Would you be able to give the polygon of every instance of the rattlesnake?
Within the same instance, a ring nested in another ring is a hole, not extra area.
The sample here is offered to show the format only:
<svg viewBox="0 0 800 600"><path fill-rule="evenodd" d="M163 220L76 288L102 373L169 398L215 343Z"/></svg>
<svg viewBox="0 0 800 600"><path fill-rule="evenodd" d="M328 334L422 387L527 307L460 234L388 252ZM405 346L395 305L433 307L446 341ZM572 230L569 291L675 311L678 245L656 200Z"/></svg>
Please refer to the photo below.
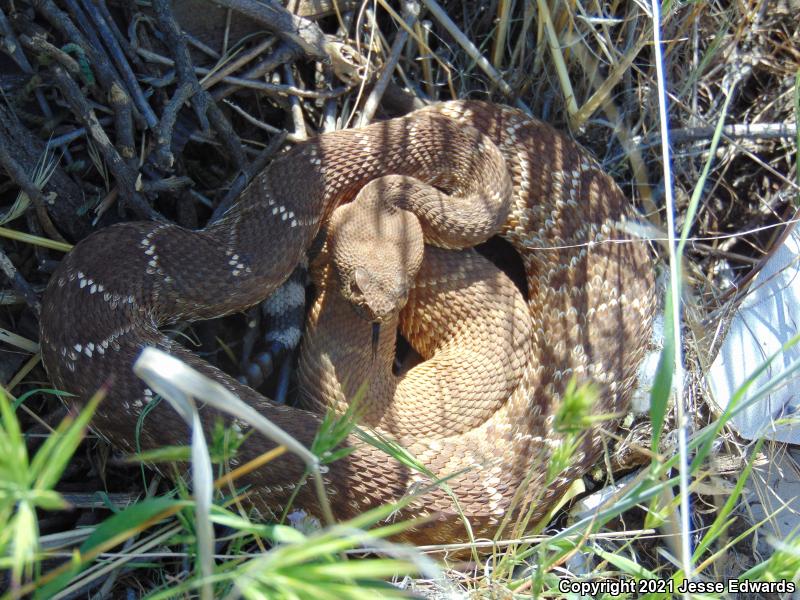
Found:
<svg viewBox="0 0 800 600"><path fill-rule="evenodd" d="M584 472L596 460L601 444L596 430L582 438L567 468L545 487L546 466L558 441L551 417L571 378L593 382L600 394L594 413L618 414L626 408L645 347L654 310L653 265L644 243L613 243L610 239L630 241L617 225L628 212L627 200L610 178L567 136L513 109L472 101L452 101L361 129L328 133L285 152L257 177L224 216L199 232L167 224L127 223L100 230L79 243L60 265L45 291L41 324L42 359L55 385L75 394L78 404L109 380L110 392L93 419L95 429L127 451L183 441L187 430L179 416L161 402L147 414L137 438L137 417L154 396L132 373L131 366L144 344L162 348L222 383L307 446L313 441L321 417L299 409L275 405L161 334L157 327L182 319L204 319L231 313L261 301L285 279L336 207L352 199L363 185L382 175L408 175L441 188L464 191L499 151L511 183L511 207L501 234L519 251L526 274L530 353L514 391L481 424L457 422L461 430L453 436L401 433L408 450L438 476L461 472L447 482L476 535L491 535L509 509L535 502L531 518L541 517L567 483ZM424 476L351 435L344 441L355 450L329 466L325 479L335 515L341 520L419 489ZM252 504L263 512L275 512L296 491L296 504L314 512L317 500L307 485L294 490L305 468L298 458L286 454L244 478ZM450 495L439 487L414 500L401 514L435 517L400 536L417 543L463 539L466 531ZM249 460L275 445L254 433L240 447L238 460ZM502 196L503 176L488 191ZM202 410L205 425L210 428L215 414Z"/></svg>
<svg viewBox="0 0 800 600"><path fill-rule="evenodd" d="M354 201L336 209L327 225L325 245L311 267L318 294L310 312L303 343L298 377L303 405L320 414L331 408L342 414L355 401L361 423L408 444L418 439L438 440L461 435L482 425L512 396L531 357L532 321L522 293L503 272L473 250L455 251L425 246L424 241L448 248L482 241L505 224L511 194L485 200L470 195L458 200L403 176L385 176L372 181L362 189ZM425 360L399 377L393 374L397 328ZM471 186L477 191L496 188L476 177ZM477 203L480 210L458 210ZM498 153L502 169L506 165Z"/></svg>

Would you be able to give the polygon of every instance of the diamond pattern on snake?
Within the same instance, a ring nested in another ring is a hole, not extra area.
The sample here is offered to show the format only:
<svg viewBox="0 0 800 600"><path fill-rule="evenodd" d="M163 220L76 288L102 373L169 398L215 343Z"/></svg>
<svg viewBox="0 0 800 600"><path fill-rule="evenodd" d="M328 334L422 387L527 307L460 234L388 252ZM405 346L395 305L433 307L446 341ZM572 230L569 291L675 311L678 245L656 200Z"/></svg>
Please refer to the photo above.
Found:
<svg viewBox="0 0 800 600"><path fill-rule="evenodd" d="M476 536L492 536L504 519L532 507L531 523L543 516L566 487L593 464L603 447L598 429L587 431L567 467L548 482L547 465L560 438L552 419L570 381L592 382L598 391L595 414L620 414L626 410L647 343L655 308L652 259L645 244L629 238L619 224L631 215L631 204L598 165L568 136L513 109L474 101L451 101L359 129L327 133L284 152L258 175L222 217L199 231L142 221L104 228L83 240L63 259L44 295L41 328L43 361L55 385L76 395L68 401L80 405L106 381L114 382L92 425L116 446L131 449L146 393L130 367L146 344L168 351L224 385L304 444L310 445L319 427L323 407L342 408L360 381L371 383L364 400L364 422L398 439L438 477L459 473L447 483L460 502L460 515L449 494L437 487L414 499L398 517L425 516L430 518L399 536L415 543L451 542L465 538L464 515ZM289 276L323 226L333 233L311 271L321 291L311 310L299 375L306 409L276 404L164 336L158 329L178 320L206 319L240 311L261 302ZM335 515L341 520L424 487L426 478L352 435L343 442L354 451L330 465L325 481ZM237 482L249 486L251 505L265 516L281 511L305 469L299 458L285 454ZM498 233L512 245L524 266L527 298L485 259L467 248ZM189 434L180 417L162 402L146 415L139 439L143 449L184 442ZM398 378L391 371L396 323L426 361ZM248 461L275 446L255 433L240 447L239 460ZM294 504L316 513L318 501L311 486L301 486ZM210 429L215 414L205 409L201 417Z"/></svg>

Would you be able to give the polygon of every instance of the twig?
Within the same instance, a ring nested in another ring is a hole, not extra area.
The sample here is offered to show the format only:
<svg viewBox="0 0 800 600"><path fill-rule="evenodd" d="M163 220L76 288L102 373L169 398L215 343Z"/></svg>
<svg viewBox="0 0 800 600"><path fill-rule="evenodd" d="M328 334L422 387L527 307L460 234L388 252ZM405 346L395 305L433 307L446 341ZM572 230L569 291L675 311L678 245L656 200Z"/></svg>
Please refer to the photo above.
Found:
<svg viewBox="0 0 800 600"><path fill-rule="evenodd" d="M48 42L42 34L36 34L31 37L24 34L19 37L19 41L22 46L38 54L43 55L51 60L58 62L72 74L78 77L81 73L81 69L76 60L61 49Z"/></svg>
<svg viewBox="0 0 800 600"><path fill-rule="evenodd" d="M208 97L203 94L193 71L193 67L185 38L174 17L169 1L165 0L155 0L152 4L160 29L166 39L165 41L174 56L174 64L180 89L183 84L189 84L193 92L197 96L192 104L203 131L208 131L210 127L207 113Z"/></svg>
<svg viewBox="0 0 800 600"><path fill-rule="evenodd" d="M492 63L495 68L499 70L502 68L502 59L505 48L506 41L510 25L510 20L511 0L499 0L497 11L497 26L495 38L493 42L492 57Z"/></svg>
<svg viewBox="0 0 800 600"><path fill-rule="evenodd" d="M136 156L134 142L134 134L132 114L132 107L130 99L126 91L116 82L114 82L109 92L109 102L114 112L114 117L116 137L116 145L122 157L133 171L136 169Z"/></svg>
<svg viewBox="0 0 800 600"><path fill-rule="evenodd" d="M218 102L241 88L255 89L269 95L289 96L293 95L306 98L319 98L323 99L339 97L349 91L350 87L341 87L328 90L307 90L291 85L269 83L254 78L250 71L243 77L227 75L222 77L218 80L232 85L211 95ZM175 66L174 61L148 50L138 49L138 53L147 60L169 66ZM291 60L284 61L283 58L293 56L289 53L281 53L279 57L270 57L267 62L259 63L258 67L264 69L265 73ZM201 76L215 73L212 69L201 67L194 67L194 72ZM168 78L160 81L160 85L168 85L172 81ZM263 73L254 77L262 77ZM204 82L203 86L208 87Z"/></svg>
<svg viewBox="0 0 800 600"><path fill-rule="evenodd" d="M272 47L276 42L276 38L270 37L265 39L260 43L234 58L224 65L217 71L208 75L200 84L204 89L208 89L226 77L239 69Z"/></svg>
<svg viewBox="0 0 800 600"><path fill-rule="evenodd" d="M192 188L191 187L188 191L190 198L198 202L209 209L213 209L213 204L211 200L199 192Z"/></svg>
<svg viewBox="0 0 800 600"><path fill-rule="evenodd" d="M429 53L425 52L420 58L423 77L428 98L433 100L437 99L437 95L435 87L431 59ZM428 19L415 24L415 30L418 36L423 42L426 48L430 48L430 35L432 24Z"/></svg>
<svg viewBox="0 0 800 600"><path fill-rule="evenodd" d="M49 140L49 145L52 147L57 147L66 145L86 135L86 129L83 127L79 127L72 131L53 138ZM108 117L99 118L100 125L105 127L114 121Z"/></svg>
<svg viewBox="0 0 800 600"><path fill-rule="evenodd" d="M341 12L350 11L360 3L355 0L288 0L286 3L286 9L299 16L311 19L317 19L334 14L340 14Z"/></svg>
<svg viewBox="0 0 800 600"><path fill-rule="evenodd" d="M614 70L610 75L600 76L597 59L580 44L575 44L573 50L595 91L572 118L571 123L573 127L580 127L593 111L600 105L611 123L615 124L614 132L620 143L631 168L639 193L640 201L647 217L655 225L659 226L661 222L659 207L654 202L646 168L642 155L642 147L631 140L630 129L614 102L609 97L612 89L609 85L609 80L616 84L630 71L629 67L633 58L637 55L650 35L648 27L646 34L641 36L635 47L632 39L629 46L634 49L627 52L623 60L615 66Z"/></svg>
<svg viewBox="0 0 800 600"><path fill-rule="evenodd" d="M100 53L96 49L77 28L67 14L56 6L53 0L32 0L32 4L46 19L52 25L59 31L64 38L77 45L85 52L94 71L103 89L110 90L113 83L117 81L117 76L106 57Z"/></svg>
<svg viewBox="0 0 800 600"><path fill-rule="evenodd" d="M513 68L518 64L523 65L525 58L524 52L527 48L527 37L526 33L529 29L534 15L533 2L526 2L522 22L521 33L517 34L517 41L510 60L510 67Z"/></svg>
<svg viewBox="0 0 800 600"><path fill-rule="evenodd" d="M243 118L253 125L271 134L281 134L286 136L286 140L294 142L303 141L298 138L292 133L288 133L284 130L277 128L262 121L253 116L233 102L224 98L223 102Z"/></svg>
<svg viewBox="0 0 800 600"><path fill-rule="evenodd" d="M753 266L758 265L761 261L761 259L747 256L741 254L728 251L700 242L692 241L690 245L694 250L701 251L728 259L737 262Z"/></svg>
<svg viewBox="0 0 800 600"><path fill-rule="evenodd" d="M9 281L20 296L24 299L26 303L37 316L40 314L41 306L37 295L30 284L21 275L6 254L0 248L0 270L5 274Z"/></svg>
<svg viewBox="0 0 800 600"><path fill-rule="evenodd" d="M99 70L107 74L108 79L98 73L102 91L109 90L114 81L122 85L121 79L116 69L89 18L75 0L62 0L80 30L88 41L89 49L79 42L73 42L80 57L86 62L82 67L86 70L82 75L88 83L94 84L92 69L99 65Z"/></svg>
<svg viewBox="0 0 800 600"><path fill-rule="evenodd" d="M571 120L578 110L576 98L573 90L564 58L561 52L560 44L551 18L550 11L547 4L544 0L537 0L537 4L540 17L543 23L550 51L556 71L565 99L567 112Z"/></svg>
<svg viewBox="0 0 800 600"><path fill-rule="evenodd" d="M20 294L14 290L9 289L5 290L0 288L0 306L6 306L20 304L24 303L25 301L24 297Z"/></svg>
<svg viewBox="0 0 800 600"><path fill-rule="evenodd" d="M53 0L35 0L33 4L60 33L72 43L77 45L87 56L93 71L96 74L102 88L109 92L115 83L120 90L124 89L107 57L101 51L103 46L99 49L92 45L77 28L66 13L55 6ZM129 117L131 112L124 105L119 104L114 108L118 111L115 121L117 125L121 127L122 132L132 131L132 125L122 125L122 120ZM67 2L76 12L80 12L74 1ZM82 94L78 91L78 95L82 98ZM123 140L124 145L129 140ZM96 45L100 45L98 40Z"/></svg>
<svg viewBox="0 0 800 600"><path fill-rule="evenodd" d="M374 116L399 60L403 49L409 37L408 31L415 23L418 17L420 8L416 0L403 1L404 22L407 27L399 29L393 42L389 56L377 81L365 102L364 106L356 127L363 127L369 124Z"/></svg>
<svg viewBox="0 0 800 600"><path fill-rule="evenodd" d="M724 125L722 135L729 138L762 139L793 139L797 134L797 123L744 123L740 124ZM670 131L670 140L672 144L682 143L691 141L711 139L714 133L715 127L696 127L675 129ZM655 142L656 136L653 136Z"/></svg>
<svg viewBox="0 0 800 600"><path fill-rule="evenodd" d="M94 208L95 217L91 225L96 226L102 216L107 210L111 208L116 201L119 195L119 186L113 186L98 204Z"/></svg>
<svg viewBox="0 0 800 600"><path fill-rule="evenodd" d="M11 239L17 241L55 250L63 252L68 252L74 247L70 244L49 239L0 226L0 237Z"/></svg>
<svg viewBox="0 0 800 600"><path fill-rule="evenodd" d="M229 7L226 11L226 17L222 48L222 53L223 55L227 54L229 46L230 36L230 30L233 12Z"/></svg>
<svg viewBox="0 0 800 600"><path fill-rule="evenodd" d="M329 90L308 90L289 85L273 84L261 81L231 76L226 76L222 81L233 84L238 87L242 87L261 91L267 94L275 94L283 96L293 95L305 98L316 98L323 99L339 97L349 91L350 87L340 87ZM200 74L208 73L209 69L198 67L195 70Z"/></svg>
<svg viewBox="0 0 800 600"><path fill-rule="evenodd" d="M10 24L4 12L0 8L0 32L5 38L4 43L6 50L24 73L34 75L34 70L23 51L20 49L20 45ZM42 90L38 87L34 90L34 94L43 113L47 119L53 119L53 114Z"/></svg>
<svg viewBox="0 0 800 600"><path fill-rule="evenodd" d="M206 90L202 89L194 72L187 46L179 28L174 18L170 4L168 0L154 0L153 5L160 27L173 51L178 79L181 84L187 83L191 84L193 91L193 106L204 131L208 130L209 121L220 136L223 143L238 168L244 168L246 161L240 142L227 119Z"/></svg>
<svg viewBox="0 0 800 600"><path fill-rule="evenodd" d="M610 104L608 99L615 87L629 70L631 66L642 50L649 42L648 36L650 32L645 30L635 46L628 50L620 62L616 64L611 72L600 77L596 77L598 84L595 91L571 117L572 126L577 129L596 111L599 106ZM578 45L577 54L583 58L583 63L588 66L587 73L594 74L598 73L596 61L590 56L585 47Z"/></svg>
<svg viewBox="0 0 800 600"><path fill-rule="evenodd" d="M28 176L21 164L9 154L10 142L4 139L0 131L0 163L9 175L31 200L33 204L40 223L47 235L57 241L66 242L54 226L47 212L46 207L48 200L41 191Z"/></svg>
<svg viewBox="0 0 800 600"><path fill-rule="evenodd" d="M431 14L447 31L470 57L484 72L500 90L505 95L512 98L515 94L513 90L475 45L464 34L435 0L422 0ZM514 104L526 113L531 114L530 108L517 97Z"/></svg>
<svg viewBox="0 0 800 600"><path fill-rule="evenodd" d="M283 42L272 51L273 52L251 68L242 75L242 79L253 80L257 80L281 65L292 62L298 59L303 55L302 51L298 46ZM214 92L212 96L217 102L234 93L243 86L229 81L223 80L231 84L223 88Z"/></svg>
<svg viewBox="0 0 800 600"><path fill-rule="evenodd" d="M143 199L135 190L136 174L122 158L108 137L78 86L59 65L53 65L50 70L54 80L78 121L85 127L97 144L102 156L115 178L124 202L141 218L156 220L163 220L162 216L150 206Z"/></svg>
<svg viewBox="0 0 800 600"><path fill-rule="evenodd" d="M213 0L213 2L221 6L232 9L254 20L283 39L299 46L308 57L318 59L327 59L328 55L325 46L326 42L325 35L316 23L290 13L284 7L273 0Z"/></svg>
<svg viewBox="0 0 800 600"><path fill-rule="evenodd" d="M338 107L337 102L333 99L328 99L324 102L323 109L322 132L329 132L337 130L337 117ZM332 74L328 71L325 75L325 81L329 83L332 78Z"/></svg>
<svg viewBox="0 0 800 600"><path fill-rule="evenodd" d="M111 59L118 69L130 95L137 108L142 114L149 128L153 128L157 123L157 118L146 99L130 66L122 47L104 17L91 0L81 0L82 5L97 28L109 52Z"/></svg>
<svg viewBox="0 0 800 600"><path fill-rule="evenodd" d="M57 203L45 203L48 213L60 232L70 237L77 238L84 236L88 229L88 220L79 212L85 201L85 193L72 178L67 175L57 161L53 161L48 169L49 176L42 189L45 196L54 191L58 197ZM14 112L0 103L0 143L22 167L23 171L35 180L34 173L43 156L48 153L47 146L19 121Z"/></svg>
<svg viewBox="0 0 800 600"><path fill-rule="evenodd" d="M172 135L176 120L179 112L181 108L191 95L193 91L193 86L190 82L186 82L180 85L164 109L157 130L155 158L160 167L164 169L171 169L174 163L174 157L171 151Z"/></svg>
<svg viewBox="0 0 800 600"><path fill-rule="evenodd" d="M182 29L182 34L186 39L188 43L205 54L211 58L218 61L221 57L219 53L209 46L186 31Z"/></svg>
<svg viewBox="0 0 800 600"><path fill-rule="evenodd" d="M30 74L34 72L32 67L25 54L21 49L17 38L3 10L0 8L0 34L4 36L3 45L6 52L23 72Z"/></svg>
<svg viewBox="0 0 800 600"><path fill-rule="evenodd" d="M290 109L294 126L294 136L299 139L304 140L308 138L307 130L301 104L298 95L289 95ZM291 64L285 64L283 68L286 84L295 88L295 81L292 72Z"/></svg>
<svg viewBox="0 0 800 600"><path fill-rule="evenodd" d="M111 15L109 11L105 0L98 0L98 8L109 27L117 42L127 58L128 62L141 70L145 65L140 61L134 50L122 32L117 26L116 22Z"/></svg>
<svg viewBox="0 0 800 600"><path fill-rule="evenodd" d="M137 181L137 189L148 192L156 193L161 192L172 192L194 184L193 180L189 177L185 176L176 177L175 176L153 181Z"/></svg>

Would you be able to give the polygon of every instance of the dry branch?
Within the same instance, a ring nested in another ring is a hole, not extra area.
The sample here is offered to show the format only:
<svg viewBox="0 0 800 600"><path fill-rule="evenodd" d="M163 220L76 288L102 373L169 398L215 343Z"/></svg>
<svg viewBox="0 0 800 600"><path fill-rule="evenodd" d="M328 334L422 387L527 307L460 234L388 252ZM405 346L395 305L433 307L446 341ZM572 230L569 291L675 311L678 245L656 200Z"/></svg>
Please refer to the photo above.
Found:
<svg viewBox="0 0 800 600"><path fill-rule="evenodd" d="M60 90L74 115L85 128L96 143L99 150L115 179L117 185L120 189L120 194L127 207L133 210L138 217L148 219L159 220L163 219L135 190L136 173L121 156L100 124L94 111L89 104L76 83L60 65L54 65L51 69L51 73L54 83Z"/></svg>
<svg viewBox="0 0 800 600"><path fill-rule="evenodd" d="M0 269L4 274L18 294L23 298L31 310L38 316L40 312L41 306L38 296L33 288L19 272L5 253L0 248Z"/></svg>
<svg viewBox="0 0 800 600"><path fill-rule="evenodd" d="M325 60L328 56L325 48L326 36L316 23L295 15L288 11L280 4L271 0L213 0L216 4L231 9L249 17L257 22L283 39L299 46L308 57Z"/></svg>
<svg viewBox="0 0 800 600"><path fill-rule="evenodd" d="M44 195L55 194L55 201L44 203L56 226L70 238L79 238L88 231L88 220L79 216L80 210L85 201L83 194L79 187L64 171L60 164L56 163L43 190ZM32 173L46 151L47 145L33 135L4 104L0 103L0 145L19 163L23 173Z"/></svg>

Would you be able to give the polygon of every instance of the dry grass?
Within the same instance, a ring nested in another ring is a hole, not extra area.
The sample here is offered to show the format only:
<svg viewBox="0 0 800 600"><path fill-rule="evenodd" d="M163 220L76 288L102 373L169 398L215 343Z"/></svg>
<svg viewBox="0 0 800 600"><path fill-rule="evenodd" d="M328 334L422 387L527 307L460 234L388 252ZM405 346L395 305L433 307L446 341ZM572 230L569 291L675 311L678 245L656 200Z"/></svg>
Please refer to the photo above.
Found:
<svg viewBox="0 0 800 600"><path fill-rule="evenodd" d="M187 10L182 25L212 49L191 51L195 64L204 69L202 82L227 113L249 160L257 160L275 132L287 129L290 143L320 131L377 118L409 104L408 94L432 101L458 97L482 98L516 105L570 132L590 150L634 201L652 233L654 249L665 257L666 214L651 14L647 2L513 1L473 2L424 0L419 19L414 19L395 2L352 3L318 21L326 32L343 34L346 62L334 62L337 73L350 72L344 81L313 60L276 65L256 75L249 71L283 44L237 17L223 30L213 15ZM689 202L707 159L713 130L722 116L727 125L700 198L683 264L687 412L696 431L715 417L705 402L705 367L720 338L720 319L731 311L794 217L800 193L796 134L800 36L796 2L741 0L733 2L666 3L662 27L669 105L677 228L683 227ZM0 380L14 397L49 384L36 355L37 324L36 301L48 277L38 266L59 260L66 246L45 233L50 226L36 219L34 196L26 215L0 227L0 264L8 277L0 283ZM109 513L94 509L96 492L110 505L127 497L169 485L124 463L107 447L91 436L64 472L59 489L72 499L72 511L40 514L40 533L53 537L97 522ZM566 575L570 570L619 573L625 570L602 554L603 548L664 576L675 572L679 546L668 541L670 520L658 521L634 507L590 538L593 550L582 562L567 556L547 563L547 574ZM190 176L195 185L161 192L155 208L190 226L200 224L225 194L235 168L216 140L206 144L209 134L195 132L178 164L178 175ZM88 220L113 221L119 191L95 142L80 134L58 148L59 167L73 175L93 212L62 231L87 230ZM542 560L547 551L528 557L529 544L518 546L507 564L498 559L451 572L458 588L493 597L530 594L544 584L521 565ZM106 598L124 590L149 590L187 578L181 554L160 557L143 551L138 560L150 563L150 571L118 569L102 590ZM206 357L235 372L236 364L224 352L240 350L241 318L191 328ZM175 88L159 81L170 59L145 20L139 22L141 39L153 46L138 56L150 78L141 78L142 88L153 91L154 104L163 105ZM33 448L64 413L56 399L35 394L22 405L21 421ZM748 450L731 432L723 432L709 474L734 480L749 458ZM704 573L715 578L726 573L725 565L751 566L757 562L744 538L730 547L719 541L711 558L704 556ZM42 102L30 89L10 88L3 98L35 136L41 138ZM629 470L651 459L639 446L650 447L647 419L640 415L622 436L628 440L615 455ZM712 527L730 488L702 493L690 518L700 535ZM54 113L55 137L72 136L80 124L62 105L52 85L38 90ZM0 180L0 223L19 197L19 181ZM148 148L153 135L134 129L132 165ZM164 536L152 534L130 546L164 549ZM406 582L416 592L436 597L436 586L420 581ZM115 140L109 107L95 106L102 123ZM665 435L659 451L665 456L674 454L673 436ZM373 84L385 71L388 91ZM36 22L47 25L41 14L34 14Z"/></svg>

